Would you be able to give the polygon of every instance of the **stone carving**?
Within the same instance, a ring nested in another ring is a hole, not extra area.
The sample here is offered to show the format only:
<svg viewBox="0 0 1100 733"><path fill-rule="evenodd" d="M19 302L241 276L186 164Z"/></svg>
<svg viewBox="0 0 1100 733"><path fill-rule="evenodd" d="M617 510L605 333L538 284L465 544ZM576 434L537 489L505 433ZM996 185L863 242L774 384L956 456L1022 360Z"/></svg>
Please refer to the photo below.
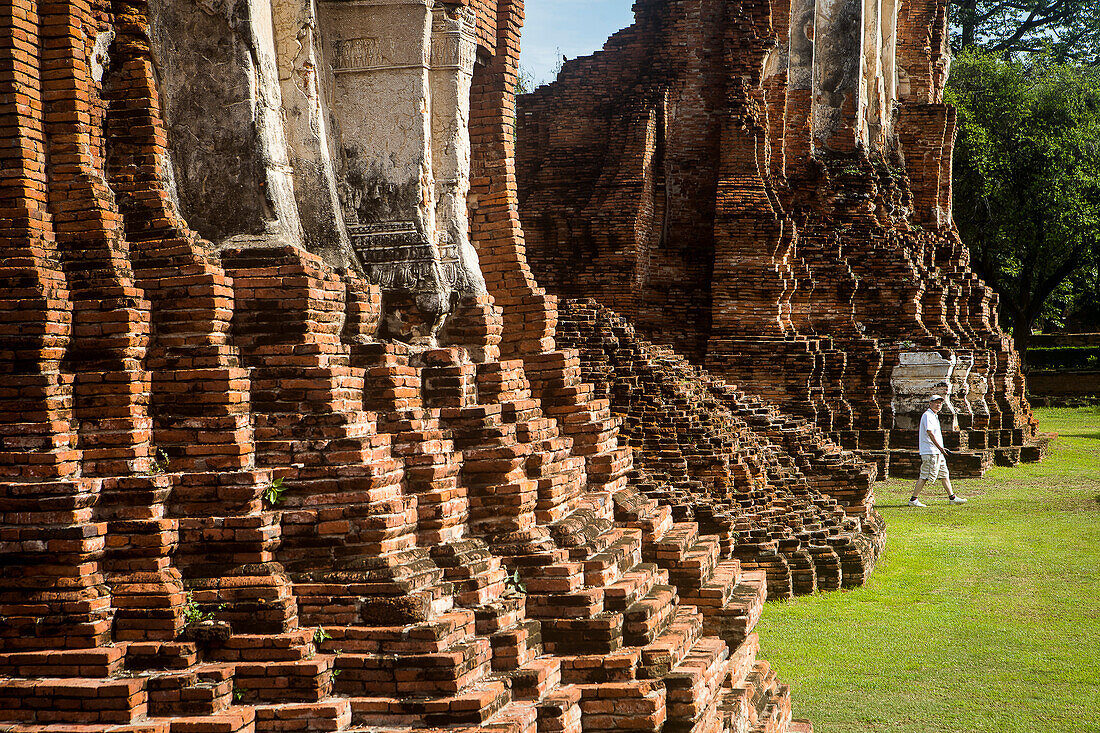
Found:
<svg viewBox="0 0 1100 733"><path fill-rule="evenodd" d="M386 67L398 67L396 44L391 41L388 45L388 54L383 55L381 40L375 37L368 38L356 38L338 41L333 44L334 50L332 68L335 73L368 70ZM411 62L407 61L404 65L408 66Z"/></svg>

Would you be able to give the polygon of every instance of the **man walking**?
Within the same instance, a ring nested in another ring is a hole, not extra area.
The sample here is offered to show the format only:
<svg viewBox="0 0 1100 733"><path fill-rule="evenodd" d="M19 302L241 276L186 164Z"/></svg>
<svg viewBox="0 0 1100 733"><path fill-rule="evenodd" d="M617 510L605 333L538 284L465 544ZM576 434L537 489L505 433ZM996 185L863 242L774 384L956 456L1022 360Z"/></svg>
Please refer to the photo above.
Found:
<svg viewBox="0 0 1100 733"><path fill-rule="evenodd" d="M968 500L955 495L950 480L946 459L947 451L943 446L941 430L938 414L945 402L944 397L937 395L931 396L928 409L923 413L918 430L918 444L922 462L919 477L915 484L909 505L913 507L925 507L918 497L925 484L929 481L942 480L951 504L964 504Z"/></svg>

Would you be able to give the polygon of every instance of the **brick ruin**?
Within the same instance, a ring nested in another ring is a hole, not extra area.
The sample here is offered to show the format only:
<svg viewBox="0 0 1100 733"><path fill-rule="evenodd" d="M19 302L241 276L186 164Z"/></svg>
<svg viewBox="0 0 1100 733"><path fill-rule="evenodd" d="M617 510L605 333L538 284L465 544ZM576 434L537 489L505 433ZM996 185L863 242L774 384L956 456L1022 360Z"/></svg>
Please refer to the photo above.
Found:
<svg viewBox="0 0 1100 733"><path fill-rule="evenodd" d="M946 0L916 0L826 3L804 0L734 3L717 0L637 0L635 24L610 37L601 52L565 63L557 80L519 99L517 172L528 259L540 283L561 296L598 299L646 334L787 413L810 420L832 441L878 465L881 475L916 475L915 425L931 392L949 396L941 418L955 476L980 476L991 464L1038 460L1044 447L1024 394L1019 356L997 322L997 296L973 274L951 216L951 159L956 127L954 110L941 100L950 60L946 32Z"/></svg>
<svg viewBox="0 0 1100 733"><path fill-rule="evenodd" d="M525 258L513 163L514 94L523 8L519 0L13 0L0 7L0 201L0 725L10 733L254 733L434 729L529 733L810 731L791 716L789 691L758 653L755 625L766 598L861 584L881 551L886 534L872 503L877 466L862 462L810 418L787 416L643 339L615 314L583 300L558 306L536 283Z"/></svg>

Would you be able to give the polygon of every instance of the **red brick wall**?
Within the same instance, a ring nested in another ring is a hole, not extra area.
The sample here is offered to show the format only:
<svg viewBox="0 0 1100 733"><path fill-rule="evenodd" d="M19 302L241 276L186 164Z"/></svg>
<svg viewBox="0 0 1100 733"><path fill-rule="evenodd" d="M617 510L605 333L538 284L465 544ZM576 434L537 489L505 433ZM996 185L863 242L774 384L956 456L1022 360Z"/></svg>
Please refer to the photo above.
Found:
<svg viewBox="0 0 1100 733"><path fill-rule="evenodd" d="M836 439L873 457L886 449L893 420L889 376L903 348L951 348L983 354L991 383L1006 385L978 406L962 406L976 425L1031 432L1033 420L1018 388L1014 354L990 314L994 295L969 271L967 257L950 220L950 163L955 131L954 110L941 104L947 62L945 2L906 1L899 14L897 61L902 76L895 144L872 156L834 140L811 155L811 90L789 86L790 75L783 65L796 9L784 1L736 7L704 0L638 2L635 23L610 38L602 51L567 63L556 81L520 99L518 164L521 210L534 274L555 294L592 297L627 316L642 332L794 412L812 418ZM973 434L978 446L1001 446L1000 441ZM1013 437L1005 433L1004 448L1011 461Z"/></svg>

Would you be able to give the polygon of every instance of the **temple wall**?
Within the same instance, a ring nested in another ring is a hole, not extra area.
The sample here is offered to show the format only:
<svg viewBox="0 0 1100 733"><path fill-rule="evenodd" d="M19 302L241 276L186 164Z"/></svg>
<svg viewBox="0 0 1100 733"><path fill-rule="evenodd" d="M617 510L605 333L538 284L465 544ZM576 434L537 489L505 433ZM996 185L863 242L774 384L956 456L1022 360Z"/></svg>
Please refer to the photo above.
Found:
<svg viewBox="0 0 1100 733"><path fill-rule="evenodd" d="M535 273L554 293L595 298L625 315L648 337L674 346L700 364L812 421L835 440L885 468L894 459L899 472L909 471L907 426L919 412L916 393L904 376L905 353L946 354L968 365L966 383L1005 384L1005 390L968 390L955 440L974 449L969 470L979 472L994 459L1013 463L1034 434L1034 422L1017 386L1016 360L989 307L994 295L968 270L968 258L952 224L950 174L955 132L954 110L941 103L949 63L943 2L777 2L742 12L690 0L638 3L635 23L611 37L601 52L566 63L558 80L520 99L519 201ZM724 31L703 36L669 20L709 12ZM683 43L705 66L660 64L663 54ZM708 147L683 167L670 164L687 139ZM653 236L654 211L669 225ZM601 201L614 202L614 216L603 215Z"/></svg>
<svg viewBox="0 0 1100 733"><path fill-rule="evenodd" d="M886 537L872 500L875 468L788 415L638 340L613 314L565 311L539 286L527 262L516 189L514 99L523 6L514 0L439 3L413 0L59 0L15 0L0 9L0 121L5 209L0 226L0 723L29 733L200 730L241 733L392 728L528 733L801 731L810 725L792 720L789 690L759 655L754 629L766 598L859 586L873 569ZM715 184L701 164L717 148L714 130L700 143L681 123L705 130L721 101L705 82L722 75L717 55L694 64L700 77L660 96L661 112L638 106L639 129L621 125L632 193L619 198L609 177L599 209L650 242L652 256L631 277L682 282L697 260L661 251L657 230L696 226L691 216L656 205L633 215L627 206L663 192L670 170L702 171L688 188L666 191L674 206L713 206L695 193ZM718 33L719 5L702 3L668 21L704 40ZM676 386L659 426L623 431L626 416L667 395L661 384ZM616 328L632 351L604 353ZM609 367L623 374L592 384L584 377ZM671 47L663 64L676 67L690 54ZM641 386L631 399L605 385ZM685 314L698 294L680 285ZM671 130L673 155L657 154Z"/></svg>

